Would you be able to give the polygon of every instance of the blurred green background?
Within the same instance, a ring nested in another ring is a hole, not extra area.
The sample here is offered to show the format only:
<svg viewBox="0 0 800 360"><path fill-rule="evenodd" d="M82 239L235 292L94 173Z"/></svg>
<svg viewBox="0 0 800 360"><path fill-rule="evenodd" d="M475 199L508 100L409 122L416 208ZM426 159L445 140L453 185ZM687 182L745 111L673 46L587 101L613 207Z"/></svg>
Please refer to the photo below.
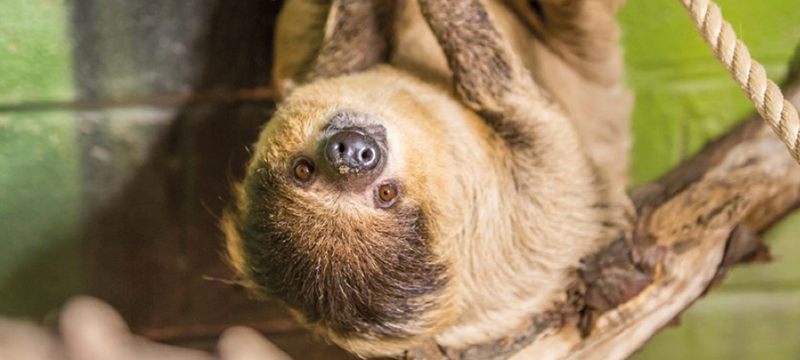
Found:
<svg viewBox="0 0 800 360"><path fill-rule="evenodd" d="M34 105L75 101L73 42L71 38L70 1L57 0L0 0L0 313L39 319L69 296L82 291L80 227L87 189L81 185L81 155L75 111L67 107L45 107ZM680 5L675 0L629 0L619 17L623 25L630 86L635 90L633 174L636 183L650 181L749 114L753 108L700 40ZM800 217L796 216L768 234L777 262L735 270L725 285L695 305L682 317L683 325L659 334L634 359L800 359ZM780 80L785 75L788 61L800 39L800 0L719 0L725 15L748 45L754 57L763 63L773 79Z"/></svg>
<svg viewBox="0 0 800 360"><path fill-rule="evenodd" d="M80 286L78 229L80 205L78 159L76 155L74 116L72 112L63 110L41 111L22 111L16 105L40 102L71 101L74 97L72 81L72 59L68 10L63 1L0 0L0 313L39 316L51 309ZM37 271L21 273L22 269L32 269Z"/></svg>

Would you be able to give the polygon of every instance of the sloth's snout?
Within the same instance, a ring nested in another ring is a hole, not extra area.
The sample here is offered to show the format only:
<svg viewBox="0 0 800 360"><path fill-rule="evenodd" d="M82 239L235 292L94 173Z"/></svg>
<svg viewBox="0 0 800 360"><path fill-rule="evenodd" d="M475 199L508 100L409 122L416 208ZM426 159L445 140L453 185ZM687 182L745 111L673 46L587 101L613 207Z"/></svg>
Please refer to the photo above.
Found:
<svg viewBox="0 0 800 360"><path fill-rule="evenodd" d="M329 163L334 173L341 176L352 175L357 175L371 171L375 169L381 161L381 149L377 141L369 135L353 130L342 130L332 135L326 142L324 152L325 158Z"/></svg>

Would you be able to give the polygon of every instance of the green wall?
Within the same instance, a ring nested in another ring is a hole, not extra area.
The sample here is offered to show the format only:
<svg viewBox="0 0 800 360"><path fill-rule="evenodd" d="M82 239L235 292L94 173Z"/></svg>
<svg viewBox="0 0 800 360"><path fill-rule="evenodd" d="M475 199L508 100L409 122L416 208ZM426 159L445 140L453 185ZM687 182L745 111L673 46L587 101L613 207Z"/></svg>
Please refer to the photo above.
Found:
<svg viewBox="0 0 800 360"><path fill-rule="evenodd" d="M32 104L71 100L73 96L71 53L68 13L63 0L0 0L0 313L38 317L59 305L65 297L78 291L80 281L77 233L80 202L78 162L76 158L73 113L67 110L37 111L30 108Z"/></svg>
<svg viewBox="0 0 800 360"><path fill-rule="evenodd" d="M635 140L632 172L637 183L652 180L711 139L753 111L746 98L713 56L698 34L679 2L674 0L629 0L620 14L622 25L630 85L635 89L637 101L634 112L634 125ZM772 79L781 80L785 74L787 63L800 41L800 0L722 0L716 2L722 7L724 15L748 46L754 58L763 63Z"/></svg>
<svg viewBox="0 0 800 360"><path fill-rule="evenodd" d="M80 181L74 112L69 110L35 110L35 104L74 99L68 3L62 0L0 0L0 313L40 317L80 288L78 235L81 209ZM630 0L619 16L623 25L630 84L637 96L633 125L635 134L632 172L636 183L652 180L753 110L704 45L678 3L673 0ZM769 236L777 261L773 264L737 269L726 284L683 315L683 326L661 333L635 359L800 359L800 238L800 217L775 229ZM749 46L755 58L763 62L774 79L779 79L786 73L786 64L800 38L800 0L719 0L725 14Z"/></svg>

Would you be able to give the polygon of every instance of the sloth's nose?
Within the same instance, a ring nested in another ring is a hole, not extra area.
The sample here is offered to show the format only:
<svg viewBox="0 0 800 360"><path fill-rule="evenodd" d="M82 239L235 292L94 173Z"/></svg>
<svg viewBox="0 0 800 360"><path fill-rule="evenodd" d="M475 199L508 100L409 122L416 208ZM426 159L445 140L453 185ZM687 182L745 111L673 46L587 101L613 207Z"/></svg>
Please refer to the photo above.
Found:
<svg viewBox="0 0 800 360"><path fill-rule="evenodd" d="M381 151L375 139L368 135L363 134L359 132L350 130L343 130L332 135L328 140L325 147L325 156L335 172L341 175L354 175L372 170L380 163Z"/></svg>

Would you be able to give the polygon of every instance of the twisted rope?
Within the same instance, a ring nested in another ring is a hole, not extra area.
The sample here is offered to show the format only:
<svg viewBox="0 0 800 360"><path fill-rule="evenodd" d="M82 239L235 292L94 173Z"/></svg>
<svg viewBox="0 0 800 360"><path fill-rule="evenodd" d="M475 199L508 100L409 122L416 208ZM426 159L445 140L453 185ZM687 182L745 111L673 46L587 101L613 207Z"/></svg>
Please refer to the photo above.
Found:
<svg viewBox="0 0 800 360"><path fill-rule="evenodd" d="M731 24L724 20L719 6L710 0L679 0L689 12L696 27L717 58L722 62L727 70L750 99L763 119L769 124L787 147L796 161L800 164L800 121L797 111L792 104L785 100L780 89L775 83L768 79L764 67L752 58L745 44L737 38Z"/></svg>

